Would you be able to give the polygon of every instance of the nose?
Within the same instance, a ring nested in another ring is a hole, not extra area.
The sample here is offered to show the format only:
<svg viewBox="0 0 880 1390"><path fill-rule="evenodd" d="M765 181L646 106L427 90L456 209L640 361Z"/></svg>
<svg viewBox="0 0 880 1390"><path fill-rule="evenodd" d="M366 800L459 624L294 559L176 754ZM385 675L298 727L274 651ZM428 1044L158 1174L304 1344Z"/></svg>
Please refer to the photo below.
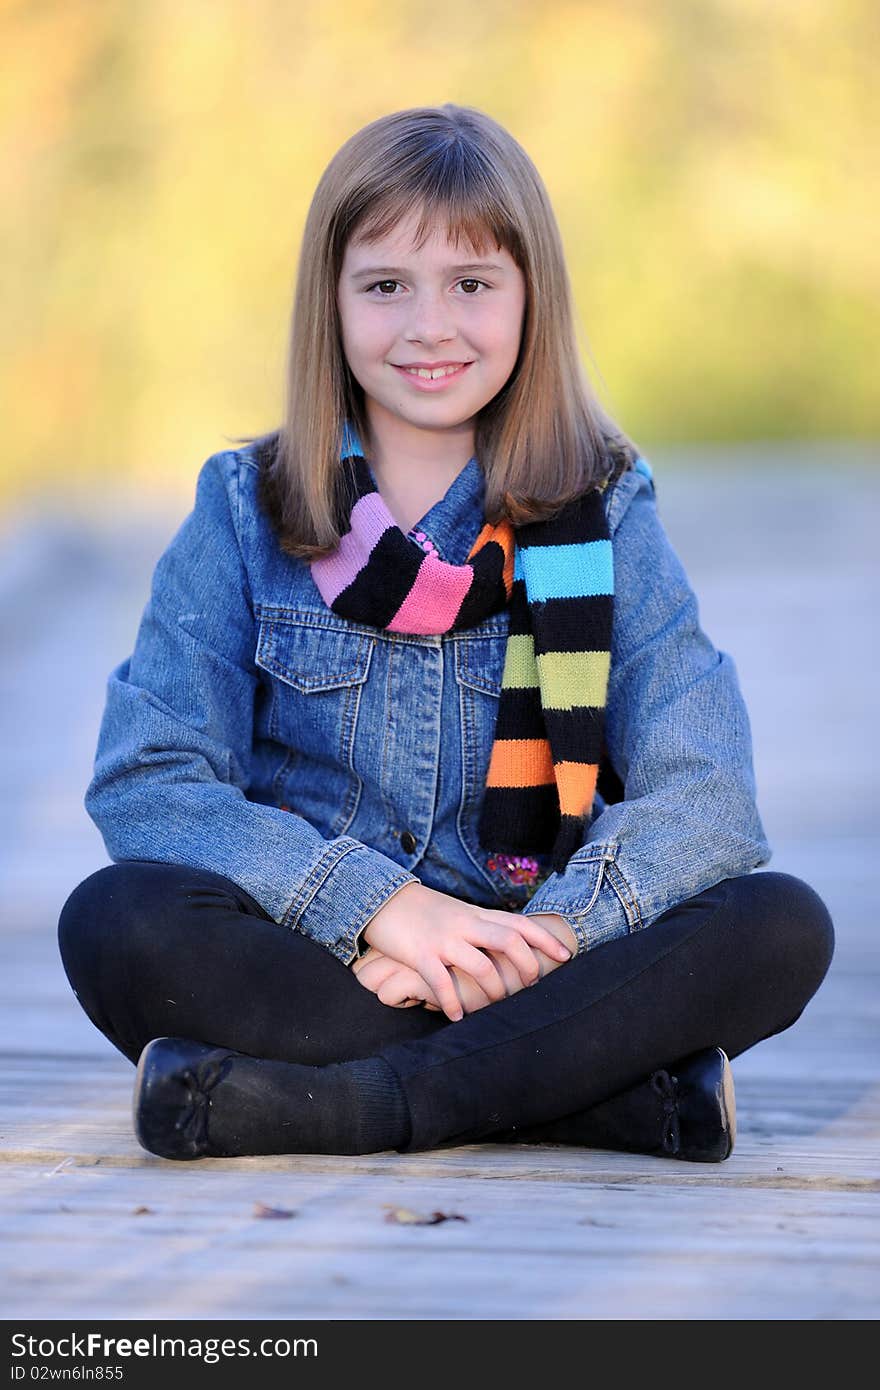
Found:
<svg viewBox="0 0 880 1390"><path fill-rule="evenodd" d="M406 342L438 343L445 342L455 337L456 333L451 307L443 291L423 291L413 297L409 318L404 335Z"/></svg>

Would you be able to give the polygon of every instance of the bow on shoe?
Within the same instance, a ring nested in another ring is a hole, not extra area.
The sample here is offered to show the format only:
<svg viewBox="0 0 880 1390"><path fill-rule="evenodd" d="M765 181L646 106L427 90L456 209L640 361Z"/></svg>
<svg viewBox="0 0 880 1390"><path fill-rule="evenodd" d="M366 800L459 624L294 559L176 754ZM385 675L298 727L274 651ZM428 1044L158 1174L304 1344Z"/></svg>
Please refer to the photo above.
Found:
<svg viewBox="0 0 880 1390"><path fill-rule="evenodd" d="M678 1098L677 1077L670 1075L666 1070L659 1070L651 1076L651 1086L660 1097L663 1103L663 1132L662 1145L665 1151L674 1157L679 1153L681 1143L679 1117L677 1105Z"/></svg>
<svg viewBox="0 0 880 1390"><path fill-rule="evenodd" d="M175 1127L198 1152L204 1153L208 1147L207 1116L211 1103L209 1094L229 1069L231 1059L226 1058L221 1060L212 1060L204 1064L197 1070L187 1067L180 1072L180 1078L187 1087L188 1106L175 1122Z"/></svg>

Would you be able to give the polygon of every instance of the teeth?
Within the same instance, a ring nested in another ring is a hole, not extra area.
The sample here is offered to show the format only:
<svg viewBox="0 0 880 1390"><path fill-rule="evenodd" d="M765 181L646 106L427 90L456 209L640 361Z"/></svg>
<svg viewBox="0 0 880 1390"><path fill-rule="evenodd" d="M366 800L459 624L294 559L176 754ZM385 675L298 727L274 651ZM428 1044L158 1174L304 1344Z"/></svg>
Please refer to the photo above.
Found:
<svg viewBox="0 0 880 1390"><path fill-rule="evenodd" d="M429 369L414 368L406 369L409 374L416 374L423 378L432 380L444 376L449 375L457 371L462 363L445 368Z"/></svg>

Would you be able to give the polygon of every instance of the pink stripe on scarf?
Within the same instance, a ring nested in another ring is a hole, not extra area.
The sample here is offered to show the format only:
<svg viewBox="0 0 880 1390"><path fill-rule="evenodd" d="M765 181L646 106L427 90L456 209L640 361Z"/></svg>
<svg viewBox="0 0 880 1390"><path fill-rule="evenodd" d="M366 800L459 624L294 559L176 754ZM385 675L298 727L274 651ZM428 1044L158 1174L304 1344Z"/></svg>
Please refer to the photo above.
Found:
<svg viewBox="0 0 880 1390"><path fill-rule="evenodd" d="M350 530L342 536L336 549L331 555L311 561L311 573L325 603L330 606L341 592L349 586L367 564L373 550L387 530L396 524L378 492L371 492L358 500L352 509L350 519Z"/></svg>
<svg viewBox="0 0 880 1390"><path fill-rule="evenodd" d="M461 609L462 603L473 581L474 571L470 565L455 565L442 561L433 554L427 554L420 567L414 583L403 603L387 626L389 630L422 634L437 634L450 630Z"/></svg>

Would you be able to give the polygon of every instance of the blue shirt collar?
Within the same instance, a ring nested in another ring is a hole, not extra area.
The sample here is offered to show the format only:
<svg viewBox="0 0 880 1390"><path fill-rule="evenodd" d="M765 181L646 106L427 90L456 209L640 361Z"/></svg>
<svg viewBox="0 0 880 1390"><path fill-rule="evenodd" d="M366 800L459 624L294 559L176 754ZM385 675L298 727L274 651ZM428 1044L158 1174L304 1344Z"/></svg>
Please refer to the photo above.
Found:
<svg viewBox="0 0 880 1390"><path fill-rule="evenodd" d="M440 558L450 563L463 564L484 524L485 477L481 466L474 454L450 485L446 492L411 529L423 531L433 543ZM350 422L346 421L343 428L340 459L356 454L365 457L358 433ZM367 459L374 485L377 480Z"/></svg>

